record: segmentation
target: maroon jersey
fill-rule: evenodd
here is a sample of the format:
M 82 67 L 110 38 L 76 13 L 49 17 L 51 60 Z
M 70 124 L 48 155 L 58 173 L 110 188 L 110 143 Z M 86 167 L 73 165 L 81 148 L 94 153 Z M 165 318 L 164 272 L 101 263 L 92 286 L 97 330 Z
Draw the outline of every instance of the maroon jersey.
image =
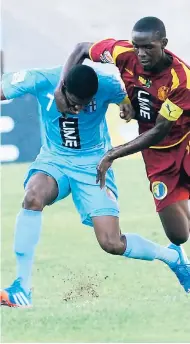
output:
M 129 98 L 135 110 L 137 120 L 139 124 L 139 132 L 140 134 L 152 128 L 155 124 L 158 113 L 170 121 L 174 122 L 171 130 L 168 136 L 157 145 L 151 148 L 155 149 L 172 147 L 183 141 L 190 132 L 190 67 L 169 51 L 165 50 L 166 53 L 173 57 L 171 65 L 161 72 L 157 74 L 145 71 L 139 62 L 134 50 L 133 45 L 128 41 L 117 41 L 114 39 L 107 39 L 94 44 L 91 48 L 89 52 L 91 59 L 96 62 L 113 63 L 118 67 L 127 90 Z

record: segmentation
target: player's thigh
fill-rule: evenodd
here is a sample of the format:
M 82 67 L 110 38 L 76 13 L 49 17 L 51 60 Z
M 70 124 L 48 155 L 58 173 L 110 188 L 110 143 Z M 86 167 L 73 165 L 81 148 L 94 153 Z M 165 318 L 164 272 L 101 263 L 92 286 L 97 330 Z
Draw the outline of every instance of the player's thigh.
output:
M 92 219 L 93 217 L 108 216 L 119 217 L 119 209 L 117 201 L 117 192 L 116 188 L 111 189 L 107 187 L 101 190 L 99 186 L 94 181 L 94 184 L 90 184 L 77 181 L 73 179 L 70 179 L 71 190 L 74 203 L 81 217 L 82 223 L 93 227 Z
M 62 199 L 66 197 L 70 194 L 71 188 L 70 190 L 70 185 L 68 177 L 54 164 L 52 166 L 47 163 L 40 164 L 34 162 L 28 172 L 25 178 L 24 185 L 26 194 L 32 194 L 38 199 L 42 200 L 44 205 L 49 205 Z
M 188 206 L 188 200 L 182 200 L 169 205 L 164 208 L 158 212 L 161 221 L 165 231 L 170 240 L 174 242 L 175 241 L 180 244 L 187 241 L 189 236 L 190 226 L 190 212 Z
M 37 200 L 43 204 L 43 206 L 47 205 L 51 203 L 57 198 L 58 194 L 58 186 L 56 181 L 52 176 L 48 175 L 44 172 L 35 171 L 31 176 L 28 181 L 25 188 L 25 196 L 24 203 L 25 203 Z

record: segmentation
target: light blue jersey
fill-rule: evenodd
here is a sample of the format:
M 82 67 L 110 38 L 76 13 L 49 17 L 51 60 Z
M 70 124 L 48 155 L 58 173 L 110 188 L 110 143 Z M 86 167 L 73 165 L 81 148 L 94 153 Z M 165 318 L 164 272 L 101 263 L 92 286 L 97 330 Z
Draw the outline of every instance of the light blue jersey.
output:
M 62 67 L 58 67 L 52 69 L 23 71 L 16 73 L 8 73 L 3 76 L 3 91 L 6 98 L 11 99 L 25 94 L 30 93 L 37 97 L 41 110 L 43 130 L 45 134 L 44 148 L 48 149 L 58 154 L 69 155 L 73 154 L 76 155 L 80 154 L 84 151 L 96 151 L 105 147 L 106 142 L 105 138 L 109 139 L 109 135 L 106 123 L 105 116 L 109 103 L 121 103 L 126 94 L 122 88 L 121 83 L 115 76 L 104 74 L 97 72 L 99 83 L 98 91 L 96 95 L 89 105 L 78 115 L 68 114 L 67 118 L 63 118 L 57 110 L 54 98 L 54 91 L 59 81 Z
M 6 99 L 11 99 L 29 93 L 36 96 L 40 106 L 44 136 L 44 143 L 39 154 L 30 167 L 24 183 L 25 186 L 32 175 L 41 171 L 51 176 L 57 181 L 59 192 L 57 199 L 55 201 L 65 198 L 71 191 L 74 202 L 81 216 L 83 224 L 93 225 L 91 219 L 94 216 L 109 215 L 118 216 L 117 194 L 117 190 L 112 169 L 108 170 L 106 181 L 106 188 L 102 191 L 96 183 L 96 166 L 101 158 L 110 147 L 110 138 L 105 117 L 109 103 L 121 103 L 126 95 L 122 82 L 117 76 L 103 73 L 96 70 L 99 84 L 97 93 L 89 105 L 77 115 L 68 114 L 65 119 L 57 110 L 54 98 L 54 91 L 60 79 L 62 66 L 50 69 L 23 71 L 16 73 L 10 73 L 4 74 L 2 82 L 2 88 Z

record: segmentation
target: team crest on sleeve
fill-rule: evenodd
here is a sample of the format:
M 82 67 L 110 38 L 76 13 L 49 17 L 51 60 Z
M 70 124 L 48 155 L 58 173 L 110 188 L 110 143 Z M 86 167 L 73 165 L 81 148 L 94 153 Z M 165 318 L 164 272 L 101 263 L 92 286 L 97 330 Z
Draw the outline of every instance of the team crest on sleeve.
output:
M 23 82 L 25 79 L 26 73 L 28 72 L 24 71 L 19 71 L 21 72 L 17 72 L 13 74 L 11 84 L 14 85 L 18 83 Z
M 166 197 L 168 190 L 166 184 L 160 181 L 156 181 L 152 183 L 152 192 L 155 199 L 160 200 L 164 199 Z
M 114 63 L 111 53 L 108 51 L 104 51 L 100 56 L 100 58 L 101 62 L 106 63 L 112 63 L 112 64 Z
M 158 99 L 162 101 L 165 101 L 167 98 L 169 90 L 169 88 L 165 86 L 161 86 L 158 90 Z

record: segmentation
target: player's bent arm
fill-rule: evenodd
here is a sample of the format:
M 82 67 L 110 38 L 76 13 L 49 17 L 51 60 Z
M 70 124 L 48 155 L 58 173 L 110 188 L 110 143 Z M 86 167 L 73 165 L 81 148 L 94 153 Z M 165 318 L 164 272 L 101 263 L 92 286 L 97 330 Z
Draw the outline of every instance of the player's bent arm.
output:
M 168 134 L 173 124 L 173 122 L 166 119 L 166 118 L 159 114 L 155 125 L 153 128 L 142 134 L 133 140 L 123 145 L 116 147 L 115 147 L 107 153 L 107 157 L 112 161 L 118 158 L 130 155 L 141 151 L 157 144 L 165 138 Z
M 153 128 L 142 134 L 134 140 L 121 146 L 114 148 L 107 153 L 108 159 L 112 161 L 120 157 L 122 157 L 139 152 L 152 146 L 154 146 L 164 139 L 168 134 L 174 122 L 178 120 L 181 115 L 182 115 L 184 110 L 189 110 L 189 89 L 182 87 L 180 90 L 175 90 L 170 94 L 170 98 L 167 98 L 164 103 L 163 103 L 158 115 L 155 126 Z
M 69 72 L 72 68 L 73 67 L 79 64 L 82 64 L 83 62 L 86 58 L 90 59 L 89 51 L 93 43 L 87 42 L 81 42 L 83 43 L 78 43 L 73 51 L 69 57 L 64 67 L 61 80 L 64 81 Z

